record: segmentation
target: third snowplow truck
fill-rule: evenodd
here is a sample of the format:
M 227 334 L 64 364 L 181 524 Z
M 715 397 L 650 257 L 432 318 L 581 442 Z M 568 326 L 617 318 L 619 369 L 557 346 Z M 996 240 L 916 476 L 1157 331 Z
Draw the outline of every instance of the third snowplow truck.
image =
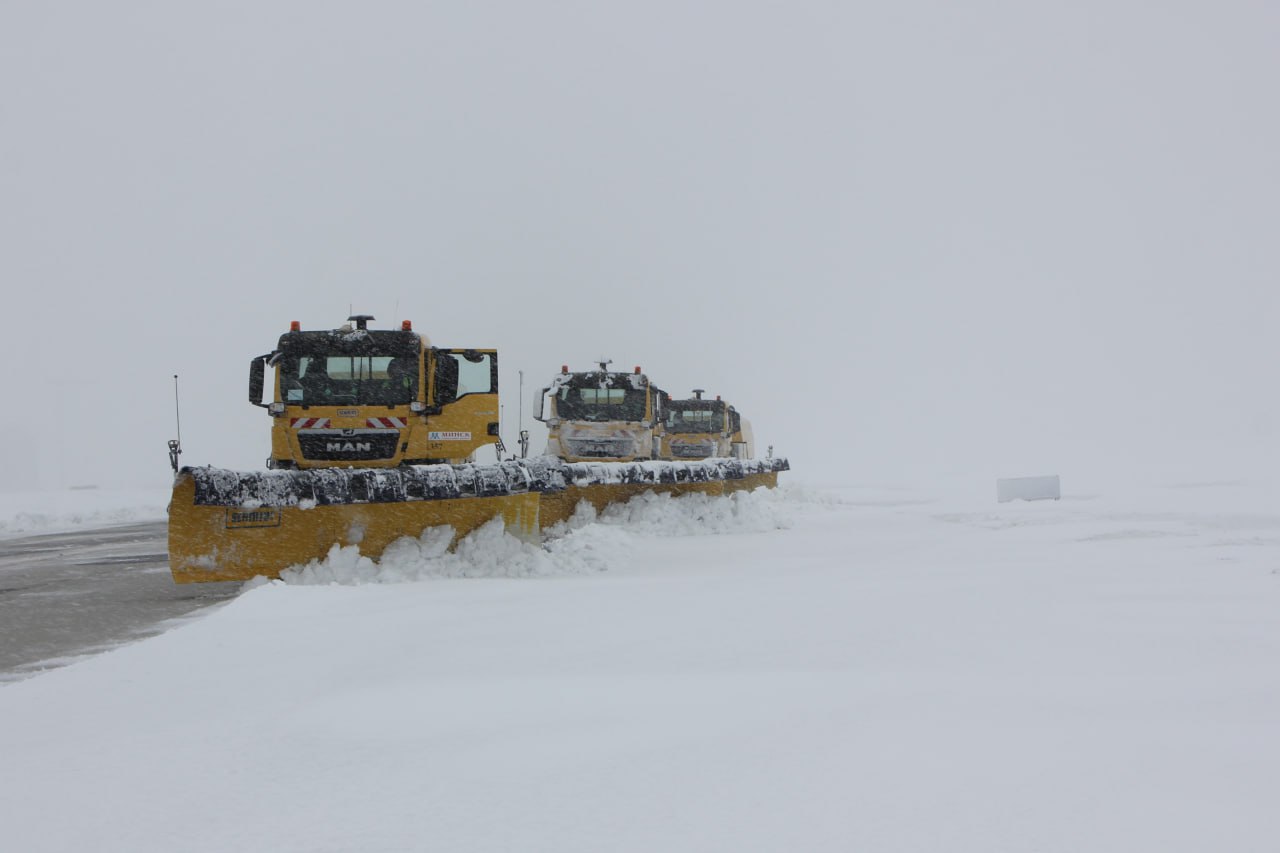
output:
M 718 458 L 750 459 L 753 455 L 753 441 L 750 424 L 736 409 L 719 398 L 703 399 L 704 389 L 693 389 L 694 398 L 664 401 L 662 427 L 659 443 L 659 458 L 668 460 Z
M 776 485 L 778 472 L 789 469 L 786 459 L 716 459 L 697 461 L 567 462 L 552 455 L 476 464 L 475 451 L 492 443 L 500 454 L 497 355 L 493 349 L 437 349 L 405 323 L 394 332 L 368 329 L 370 317 L 359 314 L 340 329 L 305 332 L 295 322 L 272 353 L 251 360 L 249 401 L 266 409 L 272 420 L 269 471 L 237 471 L 207 466 L 178 468 L 176 442 L 169 442 L 175 477 L 169 509 L 169 558 L 175 582 L 233 581 L 278 576 L 283 569 L 325 557 L 333 546 L 358 545 L 362 555 L 376 559 L 392 541 L 445 525 L 453 529 L 454 541 L 499 517 L 507 532 L 532 543 L 540 541 L 542 531 L 568 519 L 583 500 L 599 509 L 647 491 L 716 494 Z M 642 390 L 645 417 L 652 431 L 657 394 L 645 381 L 627 379 L 625 389 Z M 632 456 L 646 458 L 654 439 L 651 431 Z

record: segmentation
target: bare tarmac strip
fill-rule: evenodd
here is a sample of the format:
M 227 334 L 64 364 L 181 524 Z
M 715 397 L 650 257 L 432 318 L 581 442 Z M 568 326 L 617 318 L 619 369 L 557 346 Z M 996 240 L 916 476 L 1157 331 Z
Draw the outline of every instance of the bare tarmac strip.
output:
M 163 632 L 171 622 L 233 598 L 242 588 L 241 582 L 181 585 L 174 583 L 168 567 L 166 521 L 157 521 L 62 533 L 52 533 L 0 540 L 0 683 L 17 680 L 126 643 Z

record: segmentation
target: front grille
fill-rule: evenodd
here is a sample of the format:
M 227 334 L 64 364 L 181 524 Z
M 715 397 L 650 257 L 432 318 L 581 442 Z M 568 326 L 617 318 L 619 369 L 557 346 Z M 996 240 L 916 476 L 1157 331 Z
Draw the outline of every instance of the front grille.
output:
M 616 440 L 579 440 L 566 441 L 570 455 L 581 458 L 616 458 L 634 455 L 634 442 L 628 439 Z
M 389 431 L 384 434 L 363 433 L 347 436 L 339 434 L 310 435 L 300 434 L 298 440 L 304 458 L 319 461 L 352 461 L 389 459 L 395 456 L 397 445 L 400 439 L 398 431 Z
M 671 450 L 673 456 L 691 458 L 703 458 L 713 455 L 715 449 L 713 444 L 704 444 L 672 443 Z

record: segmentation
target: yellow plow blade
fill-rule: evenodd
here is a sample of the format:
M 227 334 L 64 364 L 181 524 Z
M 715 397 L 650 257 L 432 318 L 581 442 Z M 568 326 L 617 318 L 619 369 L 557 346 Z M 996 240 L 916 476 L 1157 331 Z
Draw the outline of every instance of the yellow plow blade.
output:
M 257 576 L 275 578 L 287 567 L 325 558 L 332 546 L 357 545 L 362 555 L 376 560 L 393 541 L 438 526 L 451 526 L 457 540 L 500 516 L 508 533 L 526 541 L 539 542 L 542 530 L 568 519 L 584 499 L 598 510 L 646 492 L 723 494 L 777 484 L 777 472 L 790 469 L 786 459 L 619 463 L 564 463 L 548 456 L 486 465 L 404 466 L 392 469 L 321 469 L 306 471 L 240 472 L 209 468 L 185 468 L 177 475 L 169 508 L 169 554 L 171 573 L 177 583 L 247 580 Z
M 239 477 L 239 486 L 263 482 L 263 474 L 185 469 L 177 476 L 169 509 L 169 561 L 174 580 L 179 583 L 245 580 L 258 576 L 277 577 L 282 569 L 325 557 L 332 545 L 357 545 L 364 556 L 377 559 L 391 542 L 406 536 L 415 537 L 429 527 L 448 525 L 454 529 L 456 541 L 496 517 L 503 518 L 507 532 L 529 541 L 539 540 L 539 493 L 507 489 L 496 495 L 471 494 L 376 500 L 319 502 L 312 496 L 319 489 L 299 493 L 280 488 L 271 503 L 258 496 L 237 501 L 234 494 L 212 495 L 208 483 L 211 473 L 225 483 Z M 343 477 L 329 470 L 319 479 L 329 485 L 342 484 Z M 307 472 L 291 472 L 293 484 L 313 485 Z M 379 470 L 375 478 L 385 483 L 391 475 Z

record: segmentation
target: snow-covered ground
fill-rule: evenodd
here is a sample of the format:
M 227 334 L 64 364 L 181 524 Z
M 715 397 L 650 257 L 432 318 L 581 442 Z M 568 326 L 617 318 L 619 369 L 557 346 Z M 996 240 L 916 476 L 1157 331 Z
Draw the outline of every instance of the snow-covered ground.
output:
M 729 499 L 647 499 L 565 530 L 546 550 L 530 549 L 487 529 L 456 554 L 442 554 L 433 536 L 405 543 L 378 566 L 345 552 L 272 583 L 251 584 L 238 599 L 164 635 L 0 688 L 0 847 L 13 850 L 214 851 L 675 851 L 1275 851 L 1280 828 L 1280 478 L 1082 489 L 1065 479 L 1063 501 L 995 504 L 994 481 L 963 490 L 790 486 Z

